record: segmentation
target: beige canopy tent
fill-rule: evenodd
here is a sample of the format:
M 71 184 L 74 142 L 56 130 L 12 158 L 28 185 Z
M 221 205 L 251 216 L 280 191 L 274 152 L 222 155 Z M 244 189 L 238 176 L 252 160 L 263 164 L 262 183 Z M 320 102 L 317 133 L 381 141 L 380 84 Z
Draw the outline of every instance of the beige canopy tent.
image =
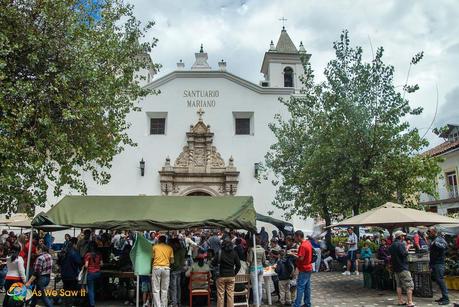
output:
M 9 217 L 3 216 L 5 217 L 0 218 L 0 225 L 5 225 L 14 227 L 18 227 L 15 225 L 18 224 L 22 225 L 27 223 L 27 221 L 30 228 L 31 219 L 30 219 L 27 214 L 23 213 L 16 213 Z
M 405 207 L 402 205 L 390 202 L 388 202 L 383 205 L 358 215 L 351 217 L 331 226 L 331 227 L 342 226 L 380 226 L 389 229 L 408 226 L 417 226 L 421 225 L 428 226 L 439 224 L 459 224 L 459 220 L 444 216 L 434 213 Z

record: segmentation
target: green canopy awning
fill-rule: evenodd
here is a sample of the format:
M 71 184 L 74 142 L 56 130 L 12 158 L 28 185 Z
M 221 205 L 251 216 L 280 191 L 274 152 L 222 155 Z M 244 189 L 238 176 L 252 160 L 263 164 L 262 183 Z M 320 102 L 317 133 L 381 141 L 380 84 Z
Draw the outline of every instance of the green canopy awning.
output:
M 256 216 L 256 220 L 259 221 L 271 224 L 278 228 L 279 230 L 285 234 L 287 233 L 289 234 L 293 233 L 293 224 L 279 219 L 274 218 L 270 216 L 263 215 L 257 212 Z
M 256 232 L 256 215 L 252 197 L 242 196 L 224 196 L 220 197 L 198 196 L 66 196 L 47 212 L 38 214 L 32 221 L 32 226 L 53 225 L 58 225 L 85 228 L 146 230 L 153 229 L 165 230 L 182 229 L 194 227 L 216 227 L 238 229 L 244 229 Z

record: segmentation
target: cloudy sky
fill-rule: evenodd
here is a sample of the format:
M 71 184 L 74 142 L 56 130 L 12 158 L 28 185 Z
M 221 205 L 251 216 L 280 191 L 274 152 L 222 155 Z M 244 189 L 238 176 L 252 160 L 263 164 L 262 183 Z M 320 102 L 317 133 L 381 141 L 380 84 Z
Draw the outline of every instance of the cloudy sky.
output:
M 410 75 L 410 82 L 419 84 L 421 88 L 417 93 L 409 96 L 412 106 L 424 106 L 424 114 L 410 120 L 434 145 L 443 141 L 427 130 L 434 119 L 433 128 L 449 123 L 459 123 L 459 2 L 455 0 L 429 1 L 408 0 L 378 1 L 338 0 L 334 1 L 286 0 L 182 0 L 128 0 L 135 5 L 136 16 L 143 21 L 154 20 L 156 25 L 149 35 L 160 40 L 152 53 L 153 59 L 163 65 L 160 76 L 174 69 L 178 60 L 182 58 L 188 68 L 192 63 L 201 43 L 209 54 L 209 64 L 215 68 L 220 59 L 227 61 L 229 71 L 255 83 L 262 79 L 260 68 L 264 53 L 272 39 L 276 44 L 282 25 L 280 17 L 287 17 L 286 28 L 296 46 L 302 41 L 308 52 L 312 54 L 311 63 L 318 77 L 322 78 L 323 69 L 333 55 L 332 42 L 338 39 L 341 31 L 346 28 L 350 31 L 351 42 L 364 48 L 367 60 L 371 60 L 371 47 L 384 46 L 386 62 L 396 66 L 396 85 L 404 84 L 410 60 L 415 53 L 423 50 L 425 55 L 423 61 L 413 69 Z M 434 115 L 438 96 L 438 113 Z

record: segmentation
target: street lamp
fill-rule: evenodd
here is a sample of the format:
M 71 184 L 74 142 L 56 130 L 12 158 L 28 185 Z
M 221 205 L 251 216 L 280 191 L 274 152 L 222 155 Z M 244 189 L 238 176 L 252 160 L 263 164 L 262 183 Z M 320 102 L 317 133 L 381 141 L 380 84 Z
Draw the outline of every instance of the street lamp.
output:
M 140 166 L 141 176 L 144 176 L 145 172 L 145 162 L 143 158 L 142 158 L 140 162 L 139 161 Z
M 254 177 L 257 178 L 259 177 L 260 167 L 260 163 L 254 163 Z

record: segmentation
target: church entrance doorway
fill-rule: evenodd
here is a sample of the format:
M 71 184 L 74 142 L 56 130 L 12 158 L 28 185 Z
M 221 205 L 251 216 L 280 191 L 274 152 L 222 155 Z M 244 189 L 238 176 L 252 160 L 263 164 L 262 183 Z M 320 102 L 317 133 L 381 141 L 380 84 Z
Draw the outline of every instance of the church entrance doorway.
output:
M 187 196 L 212 196 L 209 193 L 201 191 L 194 191 L 196 192 L 192 192 L 186 195 Z

